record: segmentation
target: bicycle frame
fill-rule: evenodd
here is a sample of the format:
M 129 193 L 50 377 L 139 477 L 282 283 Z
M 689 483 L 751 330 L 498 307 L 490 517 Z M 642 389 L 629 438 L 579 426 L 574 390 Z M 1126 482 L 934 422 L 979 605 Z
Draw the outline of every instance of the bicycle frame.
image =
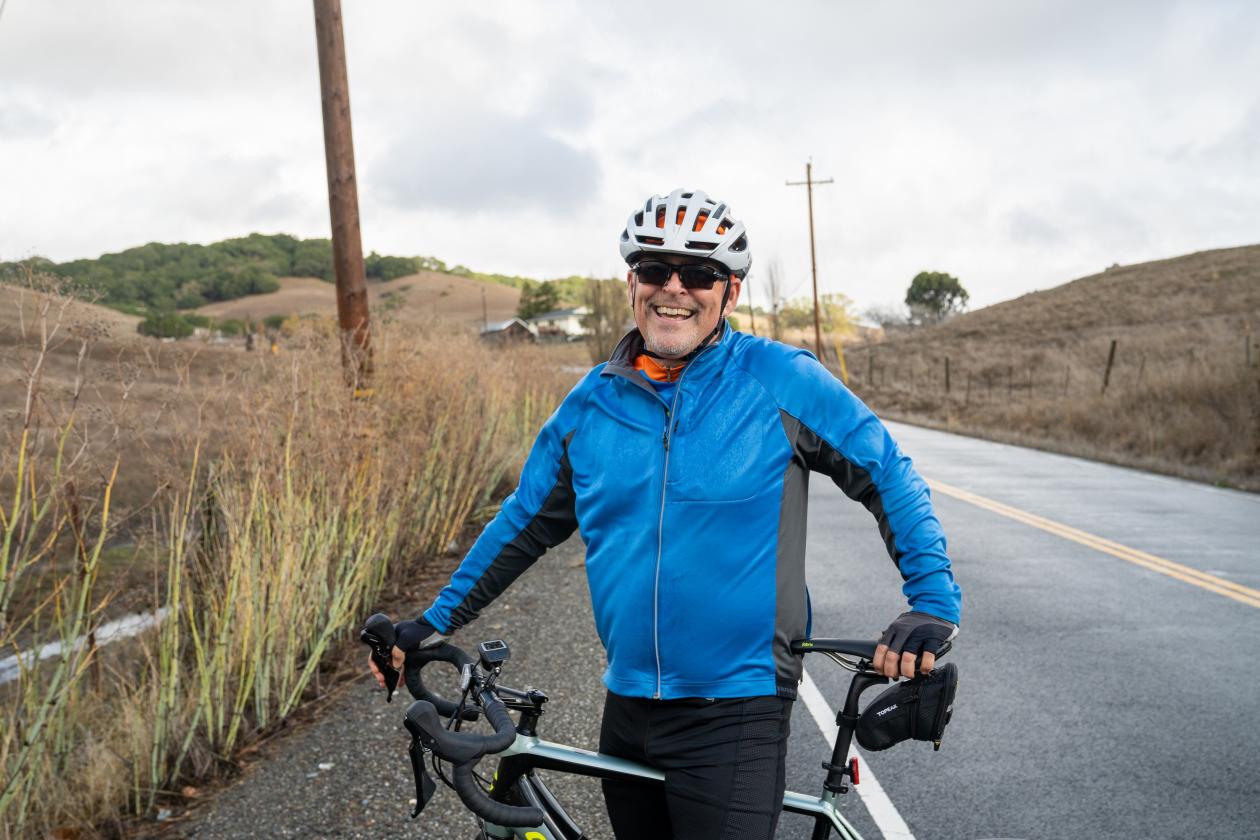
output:
M 495 790 L 503 783 L 516 786 L 524 803 L 540 808 L 544 814 L 544 824 L 528 828 L 508 828 L 485 824 L 486 835 L 491 838 L 529 840 L 584 840 L 588 837 L 567 814 L 535 770 L 544 769 L 590 777 L 663 782 L 663 773 L 630 761 L 543 740 L 537 737 L 518 734 L 513 745 L 500 754 L 499 768 L 495 775 Z M 838 810 L 839 792 L 826 791 L 817 798 L 787 790 L 784 795 L 783 811 L 813 816 L 815 820 L 814 837 L 828 837 L 828 833 L 819 834 L 820 827 L 831 830 L 842 840 L 861 840 L 861 835 Z
M 664 773 L 631 761 L 543 740 L 536 733 L 546 695 L 536 691 L 525 692 L 499 685 L 496 690 L 507 707 L 520 712 L 516 739 L 508 749 L 498 754 L 500 760 L 490 793 L 492 798 L 506 801 L 515 790 L 522 803 L 539 808 L 544 813 L 544 823 L 530 828 L 510 828 L 485 824 L 486 836 L 500 840 L 585 840 L 587 836 L 565 811 L 535 771 L 541 769 L 599 778 L 663 782 Z M 847 759 L 857 721 L 859 697 L 867 688 L 888 683 L 889 679 L 869 669 L 868 662 L 873 652 L 874 642 L 825 639 L 795 641 L 793 648 L 798 653 L 819 652 L 854 673 L 843 708 L 837 716 L 838 729 L 830 761 L 822 766 L 828 771 L 821 795 L 816 797 L 790 791 L 784 792 L 783 811 L 813 817 L 814 825 L 810 840 L 828 840 L 833 831 L 840 840 L 861 840 L 861 835 L 839 811 L 840 796 L 849 791 L 847 778 L 855 774 Z M 858 661 L 844 659 L 845 655 L 857 657 Z

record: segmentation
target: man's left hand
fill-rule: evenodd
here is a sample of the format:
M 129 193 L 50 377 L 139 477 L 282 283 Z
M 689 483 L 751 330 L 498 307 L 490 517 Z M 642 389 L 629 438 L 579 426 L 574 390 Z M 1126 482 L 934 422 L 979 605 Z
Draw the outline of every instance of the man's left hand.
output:
M 921 656 L 919 672 L 928 673 L 934 668 L 937 652 L 944 642 L 952 640 L 958 632 L 957 626 L 950 622 L 927 613 L 910 611 L 900 616 L 886 628 L 875 651 L 872 665 L 880 673 L 892 679 L 899 677 L 912 678 L 915 674 L 915 661 Z

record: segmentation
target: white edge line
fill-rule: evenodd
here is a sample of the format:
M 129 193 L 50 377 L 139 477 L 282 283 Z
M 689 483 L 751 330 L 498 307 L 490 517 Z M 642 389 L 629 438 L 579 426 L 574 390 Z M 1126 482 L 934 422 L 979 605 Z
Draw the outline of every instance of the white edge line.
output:
M 867 759 L 858 752 L 856 746 L 850 745 L 849 757 L 858 757 L 860 763 L 859 784 L 852 787 L 858 794 L 880 832 L 886 840 L 914 840 L 914 836 L 875 776 Z M 838 728 L 835 722 L 835 714 L 807 672 L 803 670 L 799 695 L 828 743 L 834 744 Z
M 118 639 L 130 637 L 162 622 L 170 610 L 164 607 L 153 613 L 131 614 L 99 626 L 95 632 L 97 645 L 102 646 Z M 36 649 L 23 652 L 0 659 L 0 684 L 4 684 L 17 678 L 24 668 L 28 668 L 40 661 L 61 655 L 63 650 L 61 642 L 50 642 Z M 74 642 L 72 649 L 78 651 L 86 640 L 81 637 Z

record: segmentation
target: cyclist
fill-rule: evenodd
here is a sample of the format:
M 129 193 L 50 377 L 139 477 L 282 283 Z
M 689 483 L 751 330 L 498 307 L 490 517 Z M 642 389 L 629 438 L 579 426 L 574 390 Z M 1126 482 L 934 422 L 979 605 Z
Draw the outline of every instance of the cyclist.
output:
M 788 643 L 809 634 L 810 609 L 803 572 L 808 473 L 822 472 L 872 513 L 901 577 L 910 609 L 886 628 L 873 664 L 888 677 L 913 676 L 917 655 L 925 672 L 933 667 L 937 648 L 956 633 L 961 600 L 926 486 L 875 415 L 804 350 L 734 331 L 726 325 L 752 261 L 747 235 L 726 204 L 681 188 L 634 209 L 619 240 L 636 328 L 572 390 L 539 433 L 516 487 L 423 616 L 398 624 L 394 663 L 402 667 L 403 651 L 434 643 L 469 622 L 542 554 L 580 529 L 597 630 L 607 652 L 606 697 L 599 749 L 662 769 L 664 786 L 604 781 L 609 817 L 618 837 L 772 838 L 782 800 L 790 709 L 803 668 Z

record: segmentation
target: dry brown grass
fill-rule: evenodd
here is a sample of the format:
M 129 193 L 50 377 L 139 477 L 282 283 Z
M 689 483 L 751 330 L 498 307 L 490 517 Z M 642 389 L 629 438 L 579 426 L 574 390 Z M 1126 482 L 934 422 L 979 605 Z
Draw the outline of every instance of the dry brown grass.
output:
M 521 292 L 511 287 L 438 272 L 421 272 L 382 283 L 369 282 L 369 301 L 375 317 L 413 325 L 422 324 L 434 319 L 466 325 L 481 325 L 483 316 L 482 297 L 484 292 L 487 319 L 492 322 L 505 320 L 515 316 Z M 270 315 L 299 315 L 310 314 L 336 316 L 335 290 L 333 285 L 313 278 L 281 278 L 279 291 L 207 305 L 198 309 L 197 313 L 220 319 L 252 319 L 258 322 Z
M 963 315 L 943 324 L 845 347 L 852 388 L 880 413 L 961 432 L 1260 491 L 1260 347 L 1252 347 L 1252 368 L 1246 367 L 1246 341 L 1260 342 L 1260 245 L 1199 253 L 1168 260 L 1118 268 Z M 1111 340 L 1118 344 L 1106 394 L 1102 386 Z M 950 365 L 950 391 L 945 393 L 945 359 Z
M 60 829 L 94 833 L 177 797 L 181 784 L 231 766 L 232 757 L 317 692 L 329 646 L 363 620 L 385 581 L 399 578 L 426 556 L 444 549 L 501 481 L 518 468 L 528 442 L 574 376 L 555 372 L 546 348 L 520 347 L 501 353 L 482 347 L 463 330 L 432 321 L 422 330 L 381 328 L 377 333 L 377 370 L 370 399 L 353 399 L 342 382 L 337 344 L 313 329 L 291 337 L 280 355 L 257 354 L 244 364 L 240 350 L 219 360 L 231 375 L 189 387 L 187 375 L 159 398 L 163 405 L 188 398 L 194 405 L 164 410 L 189 422 L 147 429 L 163 443 L 149 450 L 129 438 L 146 430 L 78 432 L 79 421 L 91 405 L 86 384 L 57 399 L 35 396 L 33 411 L 7 417 L 0 466 L 4 548 L 0 573 L 9 592 L 54 565 L 47 598 L 0 607 L 0 648 L 8 655 L 53 639 L 65 641 L 67 653 L 28 670 L 0 691 L 0 837 L 39 835 Z M 139 452 L 176 452 L 181 480 L 157 480 L 150 515 L 149 564 L 160 568 L 158 600 L 172 616 L 146 638 L 97 650 L 68 644 L 101 624 L 109 594 L 101 575 L 105 549 L 116 536 L 117 517 L 107 515 L 111 492 L 128 473 L 153 469 Z M 54 349 L 28 336 L 10 343 L 22 358 L 14 375 L 28 387 L 52 386 L 53 355 L 91 360 L 90 350 Z M 66 484 L 83 487 L 82 552 L 77 552 Z M 72 368 L 71 382 L 91 382 L 90 365 Z

